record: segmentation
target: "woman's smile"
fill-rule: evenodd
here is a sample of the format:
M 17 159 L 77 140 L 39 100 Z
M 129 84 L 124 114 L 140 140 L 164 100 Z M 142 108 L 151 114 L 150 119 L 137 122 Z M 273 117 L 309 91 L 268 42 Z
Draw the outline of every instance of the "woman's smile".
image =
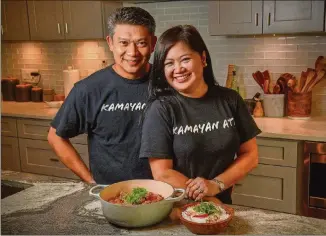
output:
M 179 83 L 183 83 L 189 81 L 187 80 L 191 77 L 191 73 L 189 73 L 185 74 L 176 76 L 174 76 L 174 80 Z

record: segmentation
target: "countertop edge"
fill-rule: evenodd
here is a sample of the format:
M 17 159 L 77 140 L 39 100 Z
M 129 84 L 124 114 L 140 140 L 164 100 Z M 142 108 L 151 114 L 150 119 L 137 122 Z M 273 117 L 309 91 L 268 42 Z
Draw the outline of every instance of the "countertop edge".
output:
M 258 135 L 258 137 L 269 138 L 276 138 L 283 139 L 296 140 L 305 141 L 322 142 L 326 142 L 326 137 L 322 137 L 308 136 L 293 134 L 281 134 L 265 132 L 262 132 L 262 133 Z

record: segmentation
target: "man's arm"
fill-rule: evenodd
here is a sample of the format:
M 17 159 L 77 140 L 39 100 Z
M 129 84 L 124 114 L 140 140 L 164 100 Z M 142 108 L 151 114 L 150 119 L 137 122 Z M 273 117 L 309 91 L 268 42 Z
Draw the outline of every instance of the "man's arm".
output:
M 63 164 L 71 170 L 84 181 L 88 183 L 95 183 L 95 182 L 89 170 L 86 165 L 80 157 L 79 155 L 68 139 L 64 139 L 57 135 L 56 133 L 56 129 L 52 127 L 51 126 L 48 135 L 48 141 L 50 145 L 53 149 Z

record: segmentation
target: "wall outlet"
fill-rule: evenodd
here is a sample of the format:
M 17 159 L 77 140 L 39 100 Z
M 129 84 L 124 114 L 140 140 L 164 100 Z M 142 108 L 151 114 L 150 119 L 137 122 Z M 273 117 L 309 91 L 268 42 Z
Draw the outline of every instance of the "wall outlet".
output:
M 40 73 L 39 70 L 40 69 L 21 69 L 21 81 L 22 83 L 26 83 L 37 84 L 40 80 L 40 75 L 38 76 L 32 76 L 31 73 L 34 72 Z

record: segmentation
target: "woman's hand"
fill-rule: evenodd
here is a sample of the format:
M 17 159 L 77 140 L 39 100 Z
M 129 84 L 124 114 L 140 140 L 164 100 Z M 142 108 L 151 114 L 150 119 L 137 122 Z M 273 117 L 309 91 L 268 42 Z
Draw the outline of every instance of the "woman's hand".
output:
M 187 186 L 186 191 L 188 198 L 195 199 L 193 200 L 198 201 L 202 199 L 203 197 L 208 196 L 214 196 L 219 193 L 219 189 L 217 185 L 214 181 L 208 180 L 204 178 L 200 177 L 198 177 L 194 179 L 189 179 L 186 183 Z

